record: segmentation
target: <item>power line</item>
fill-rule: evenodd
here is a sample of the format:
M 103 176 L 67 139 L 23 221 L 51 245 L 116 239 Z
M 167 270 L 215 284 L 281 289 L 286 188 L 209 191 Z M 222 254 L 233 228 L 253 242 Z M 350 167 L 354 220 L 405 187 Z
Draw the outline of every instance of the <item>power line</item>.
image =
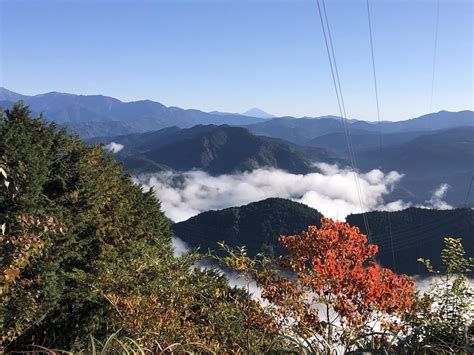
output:
M 449 216 L 442 219 L 441 218 L 435 222 L 422 224 L 415 227 L 405 228 L 406 229 L 401 229 L 395 232 L 391 232 L 394 240 L 400 239 L 404 236 L 409 235 L 415 233 L 424 233 L 428 231 L 438 229 L 439 227 L 457 219 L 457 217 L 463 213 L 463 211 L 459 209 L 459 214 L 456 212 Z M 386 232 L 381 234 L 377 235 L 377 239 L 381 239 L 388 234 Z M 385 212 L 388 213 L 395 213 L 393 212 Z
M 348 127 L 346 110 L 339 77 L 336 58 L 332 40 L 328 18 L 325 4 L 325 0 L 322 0 L 323 11 L 321 7 L 320 0 L 317 0 L 317 3 L 320 20 L 325 42 L 326 49 L 331 70 L 331 73 L 341 118 L 347 145 L 351 166 L 354 174 L 354 178 L 358 197 L 362 212 L 367 235 L 369 242 L 371 241 L 371 235 L 368 221 L 362 196 L 362 191 L 359 180 L 350 134 Z M 327 34 L 326 31 L 326 26 L 327 28 Z
M 437 52 L 438 36 L 439 19 L 440 7 L 440 0 L 437 0 L 436 18 L 435 29 L 435 33 L 434 50 L 433 55 L 432 74 L 431 91 L 429 112 L 431 113 L 432 112 L 432 108 L 434 92 L 435 75 L 436 61 Z
M 432 234 L 427 236 L 425 231 L 425 235 L 414 240 L 407 240 L 399 241 L 399 242 L 395 244 L 395 250 L 398 251 L 405 250 L 412 247 L 418 246 L 423 244 L 427 241 L 431 241 L 436 238 L 443 238 L 443 235 L 439 234 L 435 235 Z M 449 231 L 451 232 L 450 233 L 458 234 L 458 232 L 462 232 L 462 229 L 458 228 L 454 230 Z M 389 252 L 381 252 L 381 254 L 386 254 Z M 430 231 L 434 233 L 434 230 Z M 383 248 L 383 246 L 380 247 Z
M 380 116 L 380 110 L 378 89 L 375 60 L 373 41 L 371 16 L 369 0 L 366 0 L 367 15 L 368 21 L 369 32 L 371 53 L 372 65 L 373 77 L 375 94 L 378 126 L 379 140 L 380 154 L 383 155 L 382 138 L 382 130 Z M 388 218 L 389 232 L 391 245 L 393 268 L 396 273 L 396 261 L 393 243 L 391 224 L 391 220 L 390 213 L 387 214 Z
M 379 133 L 379 141 L 380 149 L 382 149 L 382 133 L 380 117 L 380 110 L 378 92 L 378 86 L 377 81 L 376 70 L 373 41 L 372 28 L 370 9 L 369 0 L 366 0 L 367 13 L 368 21 L 369 32 L 371 52 L 373 77 L 375 92 L 376 104 Z
M 464 202 L 463 207 L 466 207 L 467 205 L 468 200 L 470 195 L 470 193 L 474 179 L 474 175 L 472 175 L 469 186 L 467 192 L 466 197 Z
M 429 228 L 425 230 L 421 233 L 420 231 L 419 234 L 424 234 L 421 236 L 416 236 L 416 238 L 414 233 L 410 236 L 414 236 L 414 239 L 403 239 L 399 236 L 398 240 L 393 243 L 394 249 L 398 250 L 400 246 L 407 245 L 416 245 L 423 241 L 433 238 L 429 236 L 438 231 L 439 231 L 442 226 L 437 227 L 439 228 Z M 378 246 L 382 248 L 387 247 L 388 247 L 387 242 L 383 243 L 377 243 Z M 410 233 L 405 236 L 409 237 Z

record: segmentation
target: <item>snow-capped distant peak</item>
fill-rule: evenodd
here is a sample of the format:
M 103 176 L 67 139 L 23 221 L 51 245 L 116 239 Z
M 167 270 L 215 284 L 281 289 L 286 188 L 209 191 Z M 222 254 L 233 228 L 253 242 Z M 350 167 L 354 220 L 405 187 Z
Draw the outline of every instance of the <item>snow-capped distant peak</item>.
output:
M 271 118 L 275 117 L 275 116 L 264 111 L 258 108 L 252 108 L 242 113 L 242 115 L 247 116 L 261 118 Z

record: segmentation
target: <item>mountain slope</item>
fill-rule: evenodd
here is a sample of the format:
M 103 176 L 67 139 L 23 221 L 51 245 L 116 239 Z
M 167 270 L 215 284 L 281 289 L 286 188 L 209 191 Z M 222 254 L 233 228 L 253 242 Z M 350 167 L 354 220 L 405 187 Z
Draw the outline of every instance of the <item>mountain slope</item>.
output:
M 391 170 L 395 170 L 405 175 L 400 184 L 396 185 L 393 197 L 419 203 L 429 200 L 433 192 L 442 184 L 446 183 L 450 185 L 447 197 L 448 202 L 456 206 L 464 205 L 469 182 L 474 171 L 474 126 L 467 126 L 433 131 L 412 131 L 392 133 L 384 133 L 380 137 L 378 132 L 369 132 L 352 134 L 351 139 L 358 168 L 364 171 L 379 168 L 386 172 Z M 334 152 L 342 158 L 348 159 L 348 153 L 345 134 L 341 133 L 331 133 L 310 140 L 307 144 L 312 146 L 324 148 Z
M 24 99 L 26 96 L 19 94 L 2 87 L 0 87 L 0 101 L 13 102 L 19 101 Z
M 265 252 L 278 256 L 286 252 L 278 243 L 278 235 L 299 233 L 310 225 L 320 225 L 321 215 L 318 211 L 301 204 L 287 200 L 273 198 L 238 207 L 234 207 L 218 211 L 210 211 L 202 213 L 185 221 L 173 225 L 174 234 L 193 247 L 200 247 L 204 252 L 208 249 L 218 250 L 217 242 L 224 241 L 231 246 L 246 246 L 250 255 Z M 436 210 L 416 208 L 410 208 L 402 211 L 392 212 L 371 212 L 367 213 L 373 243 L 380 247 L 376 260 L 385 267 L 394 268 L 389 229 L 391 225 L 396 272 L 412 275 L 427 275 L 427 271 L 422 264 L 417 261 L 420 257 L 431 259 L 436 268 L 440 265 L 440 252 L 444 246 L 443 237 L 447 236 L 463 238 L 463 243 L 468 255 L 474 255 L 474 213 L 473 209 Z M 360 228 L 362 232 L 366 233 L 362 214 L 354 214 L 345 218 L 349 224 Z M 387 223 L 389 213 L 391 224 Z
M 446 201 L 456 206 L 464 204 L 469 182 L 474 171 L 474 127 L 459 127 L 422 135 L 404 143 L 383 147 L 382 151 L 377 148 L 358 153 L 358 167 L 364 170 L 380 167 L 384 171 L 395 170 L 406 175 L 402 181 L 403 188 L 412 192 L 411 196 L 403 196 L 404 192 L 398 189 L 395 193 L 411 201 L 422 202 L 429 199 L 434 190 L 441 184 L 447 183 L 451 186 L 446 197 Z M 418 199 L 414 199 L 412 195 L 419 195 Z
M 247 128 L 256 134 L 279 138 L 302 144 L 314 145 L 315 138 L 334 133 L 344 134 L 344 128 L 340 117 L 327 116 L 318 118 L 302 118 L 296 119 L 292 117 L 286 117 L 276 118 L 249 125 Z M 474 111 L 468 111 L 452 112 L 444 111 L 438 112 L 407 120 L 392 122 L 386 121 L 382 122 L 380 127 L 383 135 L 395 133 L 409 132 L 432 131 L 463 126 L 474 126 Z M 358 120 L 348 120 L 348 128 L 351 135 L 364 134 L 378 134 L 379 128 L 377 122 L 369 122 Z
M 227 126 L 200 125 L 187 129 L 181 129 L 174 127 L 164 129 L 160 131 L 106 138 L 89 139 L 89 143 L 101 143 L 108 144 L 112 142 L 124 145 L 123 149 L 117 154 L 117 158 L 124 161 L 125 169 L 150 172 L 159 170 L 166 166 L 174 170 L 183 171 L 194 169 L 200 169 L 213 174 L 221 174 L 253 170 L 262 167 L 269 167 L 283 169 L 293 173 L 305 173 L 318 170 L 313 166 L 313 162 L 338 163 L 345 166 L 344 161 L 340 160 L 333 154 L 321 148 L 302 147 L 280 140 L 264 137 L 255 136 L 244 128 Z
M 423 130 L 427 131 L 432 130 L 436 130 L 452 128 L 462 126 L 474 126 L 474 111 L 465 110 L 457 112 L 452 112 L 443 110 L 435 113 L 426 114 L 416 118 L 393 122 L 383 122 L 382 127 L 384 132 L 419 131 Z
M 394 169 L 398 171 L 409 173 L 437 174 L 445 172 L 447 168 L 452 171 L 466 169 L 472 169 L 474 160 L 474 127 L 458 127 L 419 136 L 402 144 L 387 146 L 381 150 L 378 148 L 365 151 L 361 153 L 359 158 L 362 167 L 376 166 L 380 166 L 385 169 Z
M 278 241 L 278 237 L 283 234 L 290 234 L 299 233 L 309 225 L 320 225 L 320 220 L 322 216 L 318 211 L 300 203 L 278 198 L 270 198 L 265 200 L 238 207 L 229 208 L 218 211 L 210 211 L 202 213 L 185 221 L 173 225 L 174 234 L 193 247 L 200 247 L 204 252 L 209 249 L 218 250 L 217 242 L 224 241 L 230 246 L 247 246 L 250 255 L 254 255 L 259 252 L 264 252 L 275 256 L 283 254 L 283 250 Z
M 416 208 L 410 208 L 401 211 L 391 212 L 368 212 L 367 216 L 373 242 L 378 245 L 380 250 L 377 260 L 387 267 L 393 268 L 392 244 L 390 235 L 393 241 L 396 271 L 416 275 L 426 274 L 426 268 L 416 260 L 420 257 L 432 259 L 435 269 L 440 266 L 440 252 L 444 245 L 443 240 L 445 236 L 462 238 L 468 256 L 474 254 L 474 210 L 465 208 L 450 210 L 436 210 Z M 365 228 L 362 214 L 348 215 L 346 219 L 349 224 L 357 226 L 365 233 Z M 388 214 L 390 214 L 390 225 L 388 221 Z
M 303 144 L 315 137 L 334 132 L 342 132 L 343 128 L 340 121 L 332 118 L 324 118 L 318 119 L 304 118 L 296 119 L 292 117 L 279 117 L 267 121 L 246 126 L 249 130 L 255 134 L 288 140 L 288 141 Z
M 380 137 L 382 140 L 382 147 L 402 144 L 427 133 L 426 131 L 401 132 L 395 133 L 383 133 L 381 137 L 378 132 L 360 131 L 359 132 L 351 134 L 351 140 L 352 146 L 356 155 L 363 151 L 366 151 L 372 149 L 380 149 Z M 305 143 L 306 145 L 328 149 L 337 153 L 344 157 L 348 156 L 347 142 L 345 134 L 341 132 L 335 132 L 314 138 Z

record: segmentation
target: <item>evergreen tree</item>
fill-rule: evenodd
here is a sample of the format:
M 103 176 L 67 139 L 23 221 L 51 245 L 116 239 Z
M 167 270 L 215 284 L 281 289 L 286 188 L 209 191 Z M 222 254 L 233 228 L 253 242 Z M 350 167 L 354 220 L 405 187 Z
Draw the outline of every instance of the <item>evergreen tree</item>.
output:
M 45 124 L 41 117 L 31 119 L 29 109 L 20 103 L 4 113 L 0 128 L 0 156 L 15 181 L 15 195 L 2 194 L 0 198 L 0 225 L 4 220 L 8 230 L 6 236 L 21 236 L 25 228 L 22 219 L 27 218 L 40 221 L 51 218 L 63 227 L 60 233 L 49 233 L 44 240 L 44 248 L 28 260 L 28 266 L 18 270 L 18 282 L 24 282 L 21 297 L 35 297 L 35 309 L 26 326 L 21 327 L 6 349 L 24 350 L 33 343 L 60 349 L 84 349 L 91 335 L 101 339 L 121 329 L 124 334 L 139 339 L 147 346 L 164 346 L 177 342 L 184 344 L 201 340 L 208 349 L 242 349 L 249 339 L 262 339 L 261 330 L 268 328 L 269 321 L 246 293 L 229 289 L 225 278 L 215 272 L 190 271 L 198 258 L 195 254 L 174 259 L 169 221 L 160 210 L 160 205 L 151 192 L 145 192 L 122 172 L 122 166 L 114 161 L 112 153 L 106 153 L 102 146 L 87 146 L 76 136 L 70 136 L 63 130 L 58 131 L 54 124 Z M 16 326 L 16 321 L 22 313 L 15 294 L 2 304 L 2 331 Z M 14 253 L 4 246 L 8 239 L 2 237 L 2 273 L 7 272 Z M 250 330 L 245 339 L 239 330 L 245 325 Z M 248 321 L 251 314 L 255 322 Z

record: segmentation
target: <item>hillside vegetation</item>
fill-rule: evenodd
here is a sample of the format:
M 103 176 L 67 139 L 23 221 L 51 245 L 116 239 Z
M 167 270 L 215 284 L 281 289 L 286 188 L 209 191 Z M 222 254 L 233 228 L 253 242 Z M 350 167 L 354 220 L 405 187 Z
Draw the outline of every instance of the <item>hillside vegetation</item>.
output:
M 79 139 L 44 123 L 41 118 L 31 118 L 27 106 L 17 105 L 4 114 L 0 123 L 0 195 L 1 289 L 2 297 L 0 306 L 1 326 L 0 350 L 39 350 L 31 344 L 42 344 L 50 348 L 92 351 L 88 346 L 91 335 L 103 340 L 120 330 L 120 336 L 141 339 L 141 345 L 156 349 L 176 343 L 194 344 L 187 349 L 239 350 L 249 340 L 258 348 L 269 343 L 263 337 L 263 328 L 259 323 L 267 318 L 243 291 L 229 288 L 225 277 L 214 271 L 191 271 L 191 266 L 199 259 L 191 255 L 174 259 L 169 221 L 160 210 L 160 204 L 151 193 L 146 193 L 127 176 L 122 174 L 121 166 L 99 146 L 88 146 Z M 248 332 L 243 336 L 240 331 L 245 323 Z M 247 320 L 249 315 L 255 316 L 256 321 Z
M 196 242 L 222 240 L 221 229 L 230 244 L 237 244 L 243 238 L 253 251 L 221 244 L 222 254 L 207 254 L 221 266 L 235 271 L 246 288 L 230 287 L 226 275 L 218 269 L 197 267 L 203 256 L 195 253 L 174 257 L 170 224 L 152 192 L 144 192 L 101 145 L 90 145 L 38 117 L 32 118 L 27 106 L 18 103 L 0 117 L 0 353 L 154 354 L 159 353 L 234 353 L 238 354 L 287 353 L 329 354 L 342 349 L 348 353 L 355 350 L 425 354 L 446 352 L 463 355 L 471 352 L 472 292 L 466 277 L 474 266 L 474 258 L 466 257 L 460 238 L 444 238 L 441 271 L 437 272 L 435 260 L 426 259 L 429 250 L 421 250 L 419 256 L 429 272 L 439 278 L 427 294 L 418 295 L 413 278 L 380 266 L 376 261 L 378 250 L 357 227 L 323 218 L 317 211 L 297 203 L 280 199 L 270 199 L 245 206 L 207 213 L 173 228 L 183 237 L 190 232 Z M 406 211 L 393 224 L 406 226 L 421 219 L 423 227 L 429 219 L 421 211 Z M 466 226 L 453 216 L 454 223 L 470 234 L 472 217 Z M 384 228 L 379 215 L 372 218 L 374 230 Z M 249 291 L 254 282 L 259 288 L 258 298 Z M 447 224 L 447 218 L 435 213 L 437 219 Z M 380 325 L 383 335 L 375 331 L 374 324 Z
M 91 143 L 102 143 L 106 144 L 112 142 L 121 144 L 125 147 L 117 155 L 118 159 L 123 160 L 125 169 L 137 172 L 150 172 L 171 169 L 179 171 L 187 171 L 193 169 L 199 169 L 214 174 L 220 174 L 249 171 L 259 168 L 278 168 L 294 173 L 306 173 L 317 170 L 314 166 L 313 162 L 338 163 L 345 166 L 345 162 L 323 148 L 303 147 L 273 138 L 255 136 L 246 129 L 238 127 L 206 125 L 199 125 L 188 129 L 168 128 L 159 131 L 106 138 L 95 138 L 90 140 Z
M 238 207 L 229 208 L 218 211 L 210 211 L 202 213 L 183 222 L 174 224 L 173 229 L 174 234 L 182 239 L 192 247 L 199 247 L 204 251 L 211 249 L 218 249 L 217 243 L 221 241 L 232 247 L 243 246 L 247 247 L 249 255 L 255 255 L 260 252 L 264 252 L 272 256 L 282 255 L 284 251 L 278 240 L 278 236 L 299 233 L 310 225 L 320 226 L 321 215 L 318 211 L 300 203 L 278 198 L 270 198 L 265 200 Z
M 417 208 L 409 208 L 401 211 L 389 212 L 367 212 L 367 217 L 373 244 L 379 245 L 380 251 L 377 259 L 383 266 L 395 269 L 399 272 L 415 275 L 427 274 L 427 269 L 417 261 L 419 255 L 431 259 L 434 267 L 439 269 L 441 262 L 439 251 L 444 245 L 444 236 L 455 236 L 463 239 L 467 255 L 474 255 L 474 210 L 467 208 L 462 208 L 450 210 L 441 210 Z M 348 223 L 359 227 L 362 232 L 366 233 L 362 214 L 353 214 L 346 218 Z M 393 251 L 394 255 L 392 255 L 392 240 L 393 242 Z M 392 261 L 395 256 L 395 263 Z
M 209 248 L 218 251 L 218 242 L 223 241 L 231 247 L 245 246 L 250 256 L 262 252 L 275 256 L 283 255 L 284 250 L 278 241 L 278 236 L 299 233 L 311 225 L 320 225 L 319 221 L 322 216 L 318 211 L 299 203 L 283 199 L 272 198 L 239 207 L 228 208 L 218 211 L 210 211 L 202 213 L 185 221 L 173 225 L 173 232 L 192 247 L 199 247 L 205 251 Z M 378 261 L 383 265 L 409 275 L 428 275 L 428 270 L 417 261 L 420 255 L 431 259 L 435 267 L 439 267 L 441 263 L 439 251 L 444 246 L 444 236 L 456 236 L 462 238 L 465 242 L 467 255 L 474 254 L 474 211 L 470 209 L 439 210 L 416 208 L 411 208 L 394 212 L 371 212 L 367 213 L 373 243 L 379 246 Z M 366 234 L 365 225 L 361 213 L 347 216 L 347 221 L 350 225 L 359 227 Z M 390 234 L 393 242 L 393 256 Z

